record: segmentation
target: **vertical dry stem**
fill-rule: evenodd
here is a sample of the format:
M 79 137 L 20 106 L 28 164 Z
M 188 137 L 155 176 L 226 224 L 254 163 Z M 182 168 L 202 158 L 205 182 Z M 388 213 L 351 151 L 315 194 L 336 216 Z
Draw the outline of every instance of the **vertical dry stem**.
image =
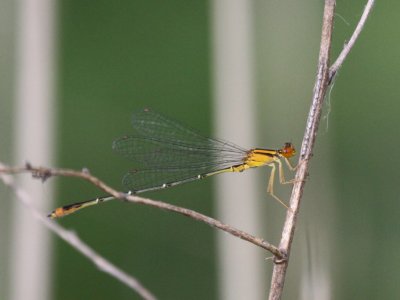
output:
M 329 84 L 329 58 L 335 6 L 335 0 L 326 0 L 325 4 L 322 29 L 322 33 L 320 50 L 318 64 L 318 71 L 313 93 L 313 98 L 307 121 L 306 128 L 302 144 L 300 156 L 300 164 L 296 174 L 296 182 L 293 188 L 290 203 L 290 209 L 288 209 L 279 247 L 281 251 L 289 256 L 297 218 L 299 212 L 300 202 L 304 187 L 309 161 L 315 141 L 321 114 L 323 101 Z M 288 260 L 279 261 L 275 261 L 272 277 L 269 299 L 274 300 L 280 299 L 282 295 L 285 279 L 286 272 L 288 265 Z

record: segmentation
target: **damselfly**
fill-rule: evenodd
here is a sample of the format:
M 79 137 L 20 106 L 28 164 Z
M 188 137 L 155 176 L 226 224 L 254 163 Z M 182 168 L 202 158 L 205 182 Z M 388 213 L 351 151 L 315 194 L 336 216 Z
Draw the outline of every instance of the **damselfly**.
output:
M 197 132 L 149 109 L 145 109 L 132 115 L 132 125 L 137 135 L 123 137 L 112 142 L 114 151 L 142 165 L 143 168 L 129 171 L 123 178 L 123 183 L 129 190 L 128 194 L 135 194 L 162 189 L 205 178 L 214 175 L 227 172 L 241 172 L 247 169 L 263 166 L 272 167 L 267 190 L 270 195 L 287 207 L 274 193 L 273 188 L 276 165 L 278 166 L 280 184 L 290 183 L 292 181 L 285 181 L 281 159 L 285 161 L 288 167 L 293 170 L 288 158 L 295 156 L 295 149 L 292 143 L 285 143 L 283 147 L 277 150 L 256 148 L 249 150 L 244 149 L 232 143 L 203 136 Z M 52 218 L 62 217 L 86 207 L 114 199 L 111 195 L 68 205 L 56 209 L 48 216 Z

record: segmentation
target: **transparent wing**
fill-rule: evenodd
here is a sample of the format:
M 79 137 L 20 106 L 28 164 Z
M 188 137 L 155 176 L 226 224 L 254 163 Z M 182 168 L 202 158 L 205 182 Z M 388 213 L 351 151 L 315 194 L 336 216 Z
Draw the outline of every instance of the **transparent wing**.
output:
M 208 149 L 231 151 L 235 152 L 238 151 L 242 152 L 246 150 L 232 143 L 216 139 L 209 138 L 202 135 L 196 131 L 190 128 L 149 109 L 146 109 L 136 112 L 132 116 L 132 126 L 139 135 L 156 140 L 168 141 L 171 143 L 177 143 L 191 147 L 201 148 L 205 146 Z
M 247 150 L 228 142 L 218 140 L 205 137 L 193 130 L 154 112 L 148 110 L 144 110 L 134 114 L 132 120 L 133 126 L 138 136 L 126 136 L 114 141 L 113 148 L 116 152 L 134 161 L 145 168 L 144 170 L 134 170 L 125 175 L 122 183 L 133 191 L 150 190 L 167 186 L 171 186 L 178 182 L 181 183 L 193 180 L 202 175 L 243 163 L 247 154 Z
M 229 164 L 233 165 L 241 163 L 246 155 L 246 150 L 226 150 L 221 147 L 217 147 L 209 141 L 201 146 L 195 145 L 184 144 L 178 141 L 163 140 L 146 137 L 126 136 L 113 142 L 113 148 L 116 152 L 136 162 L 141 166 L 148 168 L 163 169 L 174 169 L 200 168 L 209 166 L 224 165 Z

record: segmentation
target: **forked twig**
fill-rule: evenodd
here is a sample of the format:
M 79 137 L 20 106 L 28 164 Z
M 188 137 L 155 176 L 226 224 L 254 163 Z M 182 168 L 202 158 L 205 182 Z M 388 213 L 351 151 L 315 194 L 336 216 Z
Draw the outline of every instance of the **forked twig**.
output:
M 32 201 L 28 193 L 15 185 L 13 177 L 5 174 L 10 173 L 18 173 L 24 169 L 22 168 L 7 168 L 0 162 L 0 178 L 6 185 L 10 187 L 23 204 L 31 211 L 33 216 L 41 222 L 45 226 L 85 256 L 91 261 L 102 271 L 109 274 L 123 283 L 138 293 L 143 299 L 150 300 L 154 300 L 157 298 L 148 290 L 135 278 L 123 271 L 101 256 L 78 237 L 76 233 L 65 229 L 56 223 L 47 218 L 32 205 Z
M 369 0 L 361 19 L 350 41 L 345 47 L 337 60 L 333 66 L 329 69 L 329 63 L 335 6 L 335 0 L 326 0 L 324 10 L 320 48 L 316 80 L 314 86 L 312 102 L 309 112 L 299 160 L 300 161 L 295 178 L 290 201 L 290 208 L 287 212 L 286 218 L 283 229 L 279 249 L 289 257 L 294 234 L 306 177 L 309 163 L 316 138 L 321 115 L 322 107 L 323 102 L 330 83 L 354 44 L 365 23 L 367 17 L 373 6 L 374 0 Z M 281 298 L 285 281 L 286 273 L 288 265 L 288 259 L 281 261 L 275 261 L 271 282 L 269 300 L 277 300 Z
M 329 70 L 329 83 L 331 83 L 337 72 L 342 65 L 344 61 L 353 47 L 361 32 L 365 25 L 367 19 L 374 5 L 375 0 L 368 0 L 368 1 L 365 7 L 362 15 L 359 22 L 356 27 L 349 41 L 344 45 L 343 49 L 336 60 L 332 65 Z

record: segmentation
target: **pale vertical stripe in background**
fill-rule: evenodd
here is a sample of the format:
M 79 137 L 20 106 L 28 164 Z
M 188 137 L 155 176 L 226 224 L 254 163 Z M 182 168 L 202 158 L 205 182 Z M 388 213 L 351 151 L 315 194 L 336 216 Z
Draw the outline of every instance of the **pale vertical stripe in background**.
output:
M 54 87 L 55 81 L 54 54 L 55 2 L 51 0 L 24 0 L 17 3 L 16 36 L 16 90 L 14 136 L 14 164 L 20 165 L 27 161 L 31 162 L 36 165 L 53 166 L 54 144 L 53 138 L 54 132 Z M 18 300 L 39 300 L 50 299 L 50 291 L 51 249 L 48 231 L 34 219 L 31 213 L 14 199 L 15 205 L 12 218 L 13 223 L 10 262 L 11 279 L 9 299 Z M 49 210 L 53 192 L 50 181 L 44 185 L 38 180 L 33 180 L 28 176 L 20 176 L 19 185 L 30 194 L 37 207 L 44 212 Z
M 213 70 L 214 104 L 216 131 L 216 136 L 233 142 L 245 147 L 255 144 L 254 76 L 253 61 L 253 21 L 252 2 L 239 0 L 217 0 L 211 1 L 212 17 L 212 34 Z M 242 241 L 222 233 L 218 233 L 218 245 L 219 299 L 259 299 L 264 298 L 266 294 L 263 274 L 264 262 L 262 252 L 255 247 Z M 253 233 L 260 232 L 260 220 L 257 208 L 258 201 L 256 180 L 252 171 L 245 174 L 226 174 L 217 178 L 217 207 L 218 219 Z

